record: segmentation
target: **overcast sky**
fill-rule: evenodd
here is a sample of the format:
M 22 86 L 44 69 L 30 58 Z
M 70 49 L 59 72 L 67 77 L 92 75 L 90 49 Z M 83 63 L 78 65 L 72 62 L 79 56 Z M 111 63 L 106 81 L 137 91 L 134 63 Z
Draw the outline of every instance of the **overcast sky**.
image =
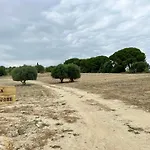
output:
M 82 58 L 100 55 L 110 55 L 116 51 L 126 47 L 130 47 L 130 46 L 139 48 L 146 53 L 148 62 L 150 62 L 150 0 L 0 0 L 0 65 L 10 66 L 28 64 L 33 65 L 37 63 L 41 64 L 45 66 L 54 65 L 64 62 L 64 60 L 73 57 L 77 57 Z

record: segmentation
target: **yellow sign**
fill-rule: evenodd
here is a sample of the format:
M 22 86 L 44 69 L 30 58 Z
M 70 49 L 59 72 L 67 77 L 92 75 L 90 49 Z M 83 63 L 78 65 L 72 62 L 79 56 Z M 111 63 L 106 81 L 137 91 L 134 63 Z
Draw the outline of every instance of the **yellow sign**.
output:
M 16 90 L 15 86 L 0 86 L 0 105 L 2 103 L 6 103 L 15 102 L 16 100 Z

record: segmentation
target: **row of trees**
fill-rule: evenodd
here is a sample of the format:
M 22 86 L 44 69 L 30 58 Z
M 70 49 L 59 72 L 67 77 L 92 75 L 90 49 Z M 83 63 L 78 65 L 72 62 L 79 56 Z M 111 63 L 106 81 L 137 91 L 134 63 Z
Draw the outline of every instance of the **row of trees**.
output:
M 71 82 L 73 82 L 75 78 L 76 79 L 80 78 L 81 74 L 80 76 L 80 70 L 78 66 L 74 64 L 69 64 L 67 65 L 61 64 L 57 66 L 52 70 L 51 76 L 56 79 L 60 79 L 61 83 L 63 83 L 63 80 L 66 79 L 70 79 Z M 17 67 L 12 70 L 11 75 L 13 80 L 15 81 L 19 81 L 24 85 L 25 85 L 27 80 L 36 80 L 37 78 L 37 76 L 38 72 L 36 67 L 34 66 L 29 66 L 25 65 L 23 66 Z
M 125 48 L 116 52 L 112 55 L 110 57 L 104 56 L 99 56 L 86 59 L 81 59 L 75 58 L 69 59 L 64 62 L 64 64 L 68 64 L 72 63 L 78 65 L 83 73 L 114 73 L 129 72 L 133 73 L 144 72 L 148 72 L 149 70 L 149 65 L 146 61 L 146 55 L 139 49 L 131 47 L 127 48 Z
M 72 64 L 79 66 L 81 72 L 84 73 L 115 73 L 128 72 L 132 73 L 145 72 L 149 72 L 150 68 L 149 64 L 146 61 L 146 56 L 141 50 L 137 48 L 129 47 L 130 48 L 125 48 L 116 52 L 109 57 L 105 56 L 99 56 L 86 59 L 81 59 L 75 58 L 69 59 L 64 62 L 65 65 Z M 45 68 L 44 66 L 40 65 L 37 63 L 36 67 L 35 65 L 36 70 L 38 73 L 51 72 L 57 67 L 55 66 L 50 66 Z M 11 75 L 12 70 L 16 68 L 17 67 L 12 67 L 6 68 L 3 66 L 1 66 L 0 69 L 0 76 L 6 75 L 7 74 Z

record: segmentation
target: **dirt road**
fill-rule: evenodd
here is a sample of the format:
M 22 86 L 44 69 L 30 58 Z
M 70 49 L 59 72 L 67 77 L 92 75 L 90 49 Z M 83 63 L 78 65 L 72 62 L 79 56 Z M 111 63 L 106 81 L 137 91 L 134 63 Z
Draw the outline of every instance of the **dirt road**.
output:
M 57 85 L 50 85 L 36 81 L 35 81 L 30 83 L 32 83 L 40 85 L 47 89 L 53 90 L 58 97 L 59 101 L 64 101 L 72 108 L 77 111 L 80 118 L 76 123 L 70 125 L 76 132 L 75 138 L 64 138 L 56 143 L 62 146 L 60 147 L 65 150 L 150 150 L 150 114 L 141 110 L 137 109 L 133 106 L 126 105 L 118 100 L 106 100 L 99 96 L 99 95 L 88 93 L 84 91 L 77 89 L 65 87 L 61 87 Z

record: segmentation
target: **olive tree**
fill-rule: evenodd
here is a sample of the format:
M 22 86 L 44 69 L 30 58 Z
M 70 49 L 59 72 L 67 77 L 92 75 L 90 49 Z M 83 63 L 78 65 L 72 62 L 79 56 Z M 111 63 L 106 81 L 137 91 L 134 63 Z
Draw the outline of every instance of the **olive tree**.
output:
M 37 71 L 35 67 L 29 66 L 23 65 L 25 66 L 18 67 L 12 70 L 11 76 L 12 74 L 12 79 L 15 81 L 19 81 L 24 85 L 25 85 L 27 80 L 36 80 L 37 78 Z
M 80 70 L 78 66 L 74 64 L 68 64 L 67 67 L 68 73 L 68 77 L 72 83 L 74 80 L 75 79 L 77 79 L 81 77 Z
M 67 71 L 67 66 L 62 64 L 59 64 L 59 65 L 53 68 L 51 74 L 52 77 L 56 79 L 60 79 L 61 83 L 63 83 L 63 80 L 66 78 L 68 78 L 68 72 L 67 74 L 68 69 Z

